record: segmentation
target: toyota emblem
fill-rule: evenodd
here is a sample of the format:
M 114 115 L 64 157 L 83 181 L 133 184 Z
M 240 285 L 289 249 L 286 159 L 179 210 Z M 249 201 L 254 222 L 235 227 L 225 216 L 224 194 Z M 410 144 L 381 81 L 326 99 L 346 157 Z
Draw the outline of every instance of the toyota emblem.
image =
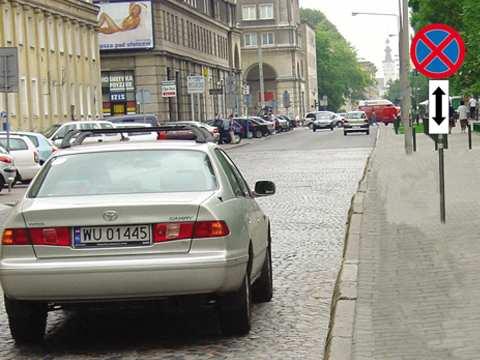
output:
M 118 212 L 113 210 L 108 210 L 104 212 L 103 215 L 104 220 L 110 222 L 117 220 L 119 216 Z

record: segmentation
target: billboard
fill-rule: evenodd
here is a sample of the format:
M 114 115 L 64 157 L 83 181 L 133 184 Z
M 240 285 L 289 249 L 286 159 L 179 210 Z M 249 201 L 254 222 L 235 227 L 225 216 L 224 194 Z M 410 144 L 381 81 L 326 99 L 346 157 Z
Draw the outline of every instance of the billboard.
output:
M 97 3 L 100 8 L 99 21 L 99 43 L 101 51 L 116 50 L 141 49 L 150 49 L 154 47 L 152 16 L 152 6 L 151 1 L 115 1 L 117 2 Z

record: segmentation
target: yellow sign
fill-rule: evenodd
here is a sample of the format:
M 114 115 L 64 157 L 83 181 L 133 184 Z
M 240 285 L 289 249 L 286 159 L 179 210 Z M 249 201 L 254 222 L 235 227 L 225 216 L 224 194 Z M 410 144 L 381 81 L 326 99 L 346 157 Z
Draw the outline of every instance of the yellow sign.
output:
M 208 78 L 209 74 L 209 69 L 207 68 L 203 68 L 202 72 L 204 77 L 207 78 Z

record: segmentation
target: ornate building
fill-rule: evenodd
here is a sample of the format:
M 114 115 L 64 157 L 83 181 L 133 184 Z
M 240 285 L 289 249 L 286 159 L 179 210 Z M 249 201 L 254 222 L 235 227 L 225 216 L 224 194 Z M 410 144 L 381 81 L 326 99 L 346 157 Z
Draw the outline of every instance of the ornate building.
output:
M 41 130 L 53 123 L 68 121 L 72 119 L 85 120 L 99 118 L 101 99 L 99 54 L 96 28 L 97 24 L 98 8 L 89 1 L 77 0 L 0 0 L 1 21 L 0 26 L 0 47 L 17 47 L 19 59 L 19 93 L 8 95 L 9 107 L 9 117 L 13 128 L 21 129 Z M 0 110 L 5 111 L 5 96 L 0 93 Z
M 393 58 L 392 55 L 392 50 L 390 46 L 390 41 L 387 39 L 385 51 L 385 58 L 383 62 L 384 82 L 387 87 L 389 83 L 394 81 L 398 79 L 398 73 L 396 63 Z
M 240 33 L 236 26 L 236 0 L 152 0 L 150 1 L 136 1 L 132 8 L 129 2 L 101 1 L 100 30 L 100 41 L 102 65 L 103 113 L 107 120 L 109 116 L 143 112 L 156 114 L 161 122 L 193 119 L 202 121 L 214 118 L 216 113 L 227 114 L 239 111 L 241 86 L 240 77 Z M 204 84 L 201 93 L 190 95 L 187 80 L 189 76 L 203 77 Z
M 254 113 L 261 109 L 260 72 L 260 63 L 263 64 L 264 94 L 264 104 L 273 108 L 275 112 L 301 116 L 313 106 L 318 95 L 316 67 L 316 50 L 315 35 L 312 29 L 300 22 L 299 0 L 239 0 L 237 17 L 242 34 L 242 59 L 243 81 L 249 86 L 250 94 L 246 99 L 248 113 Z

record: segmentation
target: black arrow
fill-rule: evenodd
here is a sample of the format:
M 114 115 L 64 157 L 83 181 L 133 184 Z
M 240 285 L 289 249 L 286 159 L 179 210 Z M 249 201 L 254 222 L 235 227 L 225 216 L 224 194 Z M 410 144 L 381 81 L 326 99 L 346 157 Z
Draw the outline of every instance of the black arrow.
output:
M 442 113 L 443 112 L 442 99 L 442 98 L 445 94 L 445 93 L 440 87 L 436 87 L 438 88 L 433 92 L 433 95 L 435 95 L 436 109 L 436 113 L 433 119 L 440 126 L 445 119 L 445 118 Z

